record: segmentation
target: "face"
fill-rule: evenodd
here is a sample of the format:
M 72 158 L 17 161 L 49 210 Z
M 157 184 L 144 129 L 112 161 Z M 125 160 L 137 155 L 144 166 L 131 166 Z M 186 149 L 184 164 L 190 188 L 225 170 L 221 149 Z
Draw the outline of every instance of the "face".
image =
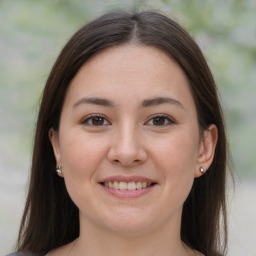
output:
M 183 204 L 192 186 L 194 178 L 200 175 L 199 169 L 202 165 L 206 170 L 211 163 L 216 135 L 210 128 L 200 139 L 196 110 L 187 79 L 180 67 L 169 57 L 158 49 L 147 46 L 123 45 L 110 48 L 98 54 L 83 65 L 72 81 L 66 95 L 61 115 L 59 132 L 50 130 L 50 138 L 54 149 L 57 165 L 62 165 L 65 182 L 68 192 L 80 211 L 80 223 L 92 227 L 99 227 L 103 230 L 128 233 L 147 232 L 168 226 L 174 227 L 180 220 Z

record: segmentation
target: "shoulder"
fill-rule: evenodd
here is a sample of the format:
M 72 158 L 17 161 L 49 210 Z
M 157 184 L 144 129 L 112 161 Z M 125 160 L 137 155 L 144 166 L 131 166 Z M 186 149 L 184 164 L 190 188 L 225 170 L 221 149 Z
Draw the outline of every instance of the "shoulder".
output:
M 7 256 L 43 256 L 43 254 L 33 253 L 27 252 L 23 252 L 19 251 L 21 252 L 16 252 L 6 255 Z
M 74 241 L 70 243 L 59 247 L 52 250 L 48 252 L 45 256 L 60 256 L 67 255 L 69 251 L 70 251 L 74 244 Z

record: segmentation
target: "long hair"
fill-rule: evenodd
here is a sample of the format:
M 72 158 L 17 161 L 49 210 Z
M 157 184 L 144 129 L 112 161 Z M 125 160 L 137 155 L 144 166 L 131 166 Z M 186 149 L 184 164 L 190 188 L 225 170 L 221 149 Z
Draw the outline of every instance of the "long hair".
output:
M 208 256 L 225 255 L 227 239 L 227 227 L 225 194 L 227 143 L 222 112 L 217 93 L 217 89 L 212 75 L 203 55 L 198 46 L 189 34 L 173 20 L 159 13 L 146 11 L 137 13 L 121 12 L 112 12 L 102 16 L 84 26 L 74 34 L 62 50 L 53 67 L 46 83 L 42 97 L 35 135 L 30 181 L 26 204 L 20 228 L 17 249 L 45 253 L 52 249 L 70 242 L 79 236 L 79 211 L 70 198 L 68 194 L 63 180 L 58 177 L 55 172 L 56 163 L 52 147 L 48 137 L 49 128 L 59 129 L 60 114 L 68 86 L 82 65 L 92 57 L 107 48 L 123 44 L 135 44 L 152 46 L 162 50 L 179 64 L 187 77 L 196 106 L 199 128 L 201 132 L 211 124 L 215 124 L 218 129 L 218 139 L 213 162 L 206 174 L 199 178 L 195 179 L 192 189 L 184 204 L 181 225 L 181 239 L 190 247 Z

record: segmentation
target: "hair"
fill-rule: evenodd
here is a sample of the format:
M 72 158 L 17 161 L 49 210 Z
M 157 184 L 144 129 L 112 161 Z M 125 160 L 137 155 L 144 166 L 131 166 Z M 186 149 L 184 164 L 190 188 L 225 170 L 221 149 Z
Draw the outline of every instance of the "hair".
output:
M 171 19 L 159 13 L 151 11 L 145 11 L 133 13 L 119 11 L 105 14 L 80 28 L 67 43 L 59 55 L 51 71 L 45 86 L 41 102 L 36 129 L 29 188 L 23 216 L 20 228 L 17 246 L 17 250 L 27 250 L 33 252 L 46 253 L 52 249 L 70 242 L 79 236 L 79 210 L 69 197 L 63 180 L 55 174 L 56 162 L 51 144 L 47 133 L 52 128 L 58 131 L 63 102 L 70 83 L 83 64 L 98 53 L 110 47 L 125 44 L 132 44 L 152 46 L 163 51 L 178 63 L 187 77 L 196 107 L 198 119 L 199 130 L 203 131 L 208 128 L 210 124 L 215 124 L 218 129 L 218 138 L 213 161 L 208 171 L 202 176 L 196 179 L 184 204 L 181 223 L 181 240 L 192 248 L 208 256 L 225 255 L 227 246 L 227 225 L 225 192 L 226 182 L 226 174 L 227 144 L 223 117 L 215 83 L 212 74 L 200 49 L 193 39 L 181 26 Z

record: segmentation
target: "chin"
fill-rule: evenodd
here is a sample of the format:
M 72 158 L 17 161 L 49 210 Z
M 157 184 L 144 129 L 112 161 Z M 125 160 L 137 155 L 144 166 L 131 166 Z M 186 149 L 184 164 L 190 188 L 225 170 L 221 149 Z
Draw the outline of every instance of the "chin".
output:
M 104 221 L 105 228 L 106 228 L 113 231 L 111 232 L 116 232 L 122 234 L 126 236 L 133 236 L 137 234 L 139 235 L 144 233 L 150 230 L 154 226 L 154 222 L 156 225 L 156 216 L 147 212 L 147 214 L 140 209 L 132 209 L 126 208 L 115 212 L 115 214 L 111 216 L 106 216 L 106 221 Z

